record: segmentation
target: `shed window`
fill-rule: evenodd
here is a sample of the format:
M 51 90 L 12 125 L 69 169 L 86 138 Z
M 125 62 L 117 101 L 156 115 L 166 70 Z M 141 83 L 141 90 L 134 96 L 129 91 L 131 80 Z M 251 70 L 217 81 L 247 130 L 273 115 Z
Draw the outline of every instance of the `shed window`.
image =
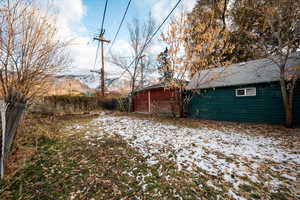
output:
M 254 87 L 250 88 L 242 88 L 236 89 L 236 95 L 237 97 L 248 96 L 256 96 L 256 88 Z

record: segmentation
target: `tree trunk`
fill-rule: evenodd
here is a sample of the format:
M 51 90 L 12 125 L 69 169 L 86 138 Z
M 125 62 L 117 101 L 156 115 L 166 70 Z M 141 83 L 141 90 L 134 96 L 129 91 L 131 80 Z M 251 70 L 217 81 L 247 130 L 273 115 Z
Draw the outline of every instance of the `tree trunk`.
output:
M 177 93 L 177 105 L 179 105 L 179 117 L 183 117 L 183 93 L 181 88 L 180 88 Z
M 288 128 L 293 128 L 293 109 L 291 109 L 291 105 L 287 105 L 285 108 L 285 126 Z
M 141 62 L 141 78 L 140 87 L 143 88 L 144 86 L 144 64 L 145 63 Z
M 284 79 L 284 76 L 281 76 L 280 79 L 281 92 L 283 101 L 284 108 L 285 114 L 285 126 L 288 128 L 292 128 L 293 126 L 293 103 L 294 85 L 293 85 L 288 89 L 286 82 Z M 294 84 L 293 82 L 292 84 Z
M 130 93 L 129 98 L 128 105 L 129 103 L 128 108 L 128 112 L 132 112 L 133 110 L 133 94 L 131 94 Z
M 128 105 L 129 103 L 128 108 L 128 112 L 133 112 L 133 99 L 135 88 L 135 79 L 132 80 L 131 91 L 129 95 L 129 100 Z

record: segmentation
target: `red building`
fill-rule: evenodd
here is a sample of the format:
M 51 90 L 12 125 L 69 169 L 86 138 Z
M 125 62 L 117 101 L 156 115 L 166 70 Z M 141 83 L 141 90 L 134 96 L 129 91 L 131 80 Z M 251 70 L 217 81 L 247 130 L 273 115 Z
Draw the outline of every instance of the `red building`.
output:
M 179 106 L 176 100 L 176 90 L 174 89 L 170 89 L 164 88 L 164 84 L 163 83 L 150 86 L 136 92 L 133 99 L 133 104 L 134 112 L 141 113 L 156 114 L 163 115 L 178 116 L 179 114 Z

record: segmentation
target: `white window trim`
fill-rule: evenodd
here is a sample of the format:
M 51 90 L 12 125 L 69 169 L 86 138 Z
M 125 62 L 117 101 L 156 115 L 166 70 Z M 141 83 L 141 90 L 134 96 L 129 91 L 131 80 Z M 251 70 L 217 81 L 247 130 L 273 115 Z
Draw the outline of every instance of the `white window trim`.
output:
M 251 87 L 247 88 L 239 88 L 235 90 L 235 93 L 236 97 L 241 97 L 256 96 L 257 95 L 256 88 L 257 87 Z M 250 89 L 254 89 L 255 91 L 255 93 L 253 94 L 247 94 L 247 90 L 249 90 Z M 244 90 L 244 95 L 238 95 L 238 90 Z

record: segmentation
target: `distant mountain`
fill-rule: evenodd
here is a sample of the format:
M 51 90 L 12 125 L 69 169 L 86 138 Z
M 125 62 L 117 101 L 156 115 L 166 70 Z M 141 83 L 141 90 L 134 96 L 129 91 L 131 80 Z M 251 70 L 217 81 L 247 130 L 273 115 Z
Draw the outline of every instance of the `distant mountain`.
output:
M 96 89 L 99 88 L 99 77 L 93 74 L 83 74 L 79 75 L 69 74 L 68 75 L 64 75 L 56 76 L 58 78 L 66 78 L 73 79 L 77 80 L 86 85 L 90 88 L 92 89 Z
M 68 76 L 54 76 L 47 79 L 44 86 L 45 89 L 44 94 L 47 95 L 89 95 L 95 93 L 95 90 L 91 88 L 79 80 L 76 79 Z
M 130 78 L 129 78 L 125 76 L 121 77 L 115 75 L 111 75 L 105 80 L 106 82 L 106 86 L 108 91 L 116 91 L 124 94 L 129 92 L 130 90 Z M 70 75 L 65 75 L 55 76 L 60 79 L 63 78 L 78 80 L 79 81 L 83 84 L 87 86 L 91 89 L 100 89 L 99 86 L 100 84 L 99 75 L 93 74 L 76 74 L 78 75 L 72 74 L 68 74 Z M 150 85 L 154 83 L 157 83 L 157 80 L 153 77 L 148 77 L 144 84 L 146 86 Z
M 113 91 L 117 91 L 123 94 L 128 93 L 130 90 L 130 81 L 129 79 L 121 78 L 119 79 L 117 79 L 111 82 L 108 86 L 108 90 Z

